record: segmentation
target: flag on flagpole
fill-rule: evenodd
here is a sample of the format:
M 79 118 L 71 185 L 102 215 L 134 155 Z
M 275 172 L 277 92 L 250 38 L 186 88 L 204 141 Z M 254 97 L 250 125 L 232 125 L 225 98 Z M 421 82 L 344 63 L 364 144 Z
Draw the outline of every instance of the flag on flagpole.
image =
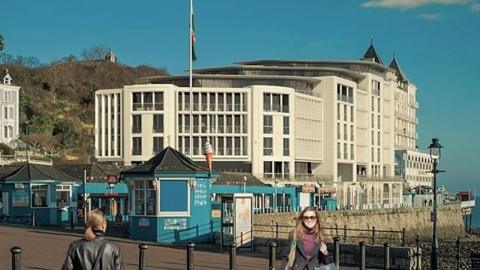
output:
M 194 19 L 193 7 L 192 5 L 191 12 L 191 27 L 190 25 L 191 42 L 192 46 L 191 47 L 192 52 L 191 53 L 192 57 L 192 61 L 196 61 L 196 59 L 197 59 L 195 50 L 196 38 L 195 26 Z

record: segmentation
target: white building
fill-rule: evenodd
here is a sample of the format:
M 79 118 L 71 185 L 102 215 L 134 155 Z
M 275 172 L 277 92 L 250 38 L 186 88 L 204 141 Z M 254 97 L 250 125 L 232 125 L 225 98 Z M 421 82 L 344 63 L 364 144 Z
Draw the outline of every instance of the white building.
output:
M 7 70 L 5 70 L 5 74 L 0 84 L 0 142 L 5 144 L 9 144 L 13 140 L 17 139 L 19 135 L 19 92 L 20 87 L 12 85 L 12 79 Z
M 188 76 L 175 76 L 144 78 L 141 84 L 127 85 L 120 89 L 97 90 L 95 101 L 96 109 L 95 156 L 100 161 L 116 161 L 127 165 L 143 163 L 168 144 L 198 161 L 204 161 L 202 148 L 206 141 L 212 143 L 215 153 L 214 169 L 249 172 L 268 182 L 283 184 L 313 183 L 318 186 L 333 189 L 340 205 L 370 207 L 381 205 L 401 204 L 402 194 L 402 180 L 395 176 L 395 151 L 397 130 L 396 99 L 400 84 L 397 69 L 384 66 L 371 45 L 362 60 L 342 61 L 281 61 L 271 60 L 244 62 L 232 67 L 197 69 L 193 77 L 194 86 L 190 91 Z M 404 145 L 416 145 L 411 141 L 407 140 Z

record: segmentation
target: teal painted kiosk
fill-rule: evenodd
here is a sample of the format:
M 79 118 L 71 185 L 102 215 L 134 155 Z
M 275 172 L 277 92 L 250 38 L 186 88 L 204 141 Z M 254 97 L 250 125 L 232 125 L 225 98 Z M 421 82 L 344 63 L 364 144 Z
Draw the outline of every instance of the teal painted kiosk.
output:
M 168 147 L 140 166 L 123 171 L 120 175 L 120 179 L 128 184 L 131 207 L 129 229 L 131 239 L 153 241 L 163 243 L 172 243 L 181 244 L 189 241 L 202 242 L 210 242 L 214 240 L 215 232 L 220 231 L 220 224 L 212 222 L 211 213 L 211 185 L 214 179 L 218 178 L 218 174 L 212 173 L 196 164 L 189 158 L 170 147 Z
M 29 224 L 33 225 L 33 215 L 35 216 L 35 225 L 60 225 L 63 223 L 68 223 L 71 216 L 75 218 L 76 214 L 77 202 L 75 194 L 79 184 L 70 176 L 50 165 L 30 163 L 18 166 L 6 166 L 1 168 L 0 187 L 1 198 L 0 199 L 2 205 L 0 215 L 6 222 Z

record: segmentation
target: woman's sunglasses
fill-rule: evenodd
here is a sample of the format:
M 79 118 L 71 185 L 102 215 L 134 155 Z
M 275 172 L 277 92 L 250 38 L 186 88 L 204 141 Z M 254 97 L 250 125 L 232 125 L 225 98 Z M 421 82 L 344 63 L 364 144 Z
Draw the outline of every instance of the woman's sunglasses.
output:
M 317 217 L 315 216 L 303 216 L 302 219 L 307 221 L 308 220 L 312 220 L 312 221 L 317 219 Z

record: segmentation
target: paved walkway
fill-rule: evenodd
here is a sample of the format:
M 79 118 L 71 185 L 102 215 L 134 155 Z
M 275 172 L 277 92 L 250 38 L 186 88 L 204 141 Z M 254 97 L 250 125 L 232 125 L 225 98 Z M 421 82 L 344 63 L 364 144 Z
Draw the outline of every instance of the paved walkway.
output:
M 15 227 L 0 225 L 0 269 L 11 269 L 11 259 L 10 248 L 14 246 L 18 246 L 22 247 L 21 262 L 22 269 L 34 269 L 38 270 L 53 269 L 61 269 L 69 243 L 81 237 L 81 234 L 75 233 L 27 228 L 29 227 Z M 184 248 L 179 247 L 153 246 L 151 244 L 146 252 L 146 263 L 147 269 L 163 269 L 167 270 L 178 269 L 186 269 L 186 252 Z M 228 269 L 229 265 L 229 257 L 228 253 L 221 253 L 210 251 L 195 251 L 195 270 L 208 269 L 215 270 Z M 124 262 L 127 269 L 138 269 L 138 242 L 126 239 L 113 238 L 111 240 L 117 243 L 120 247 L 124 256 Z M 256 257 L 249 254 L 239 254 L 237 257 L 237 269 L 268 269 L 268 259 Z M 341 267 L 341 269 L 357 269 L 355 268 Z M 277 270 L 280 266 L 280 261 L 277 261 Z

